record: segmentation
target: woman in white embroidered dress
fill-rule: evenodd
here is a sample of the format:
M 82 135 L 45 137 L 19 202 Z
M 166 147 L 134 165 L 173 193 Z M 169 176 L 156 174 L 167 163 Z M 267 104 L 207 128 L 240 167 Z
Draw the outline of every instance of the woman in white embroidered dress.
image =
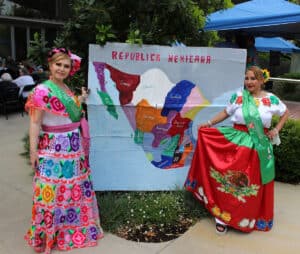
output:
M 186 181 L 185 186 L 199 201 L 203 202 L 208 211 L 216 218 L 216 233 L 225 235 L 229 226 L 247 233 L 254 230 L 269 231 L 273 225 L 274 191 L 274 180 L 275 174 L 273 149 L 270 141 L 278 140 L 278 135 L 288 117 L 289 113 L 285 104 L 273 94 L 263 90 L 264 78 L 263 72 L 258 66 L 251 66 L 246 70 L 244 83 L 246 90 L 233 94 L 228 106 L 206 123 L 199 125 L 197 145 Z M 223 121 L 230 116 L 234 127 L 226 127 L 210 128 L 215 124 Z M 275 128 L 270 129 L 273 115 L 279 115 L 280 118 Z

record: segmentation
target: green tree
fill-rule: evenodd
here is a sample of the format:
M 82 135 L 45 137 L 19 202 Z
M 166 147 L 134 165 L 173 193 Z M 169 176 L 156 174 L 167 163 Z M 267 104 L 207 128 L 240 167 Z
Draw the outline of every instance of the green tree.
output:
M 43 41 L 40 36 L 38 32 L 34 33 L 34 40 L 30 41 L 30 46 L 27 54 L 27 58 L 31 60 L 36 64 L 38 65 L 45 66 L 47 65 L 46 57 L 48 52 L 51 49 L 46 46 L 48 43 L 47 41 Z
M 204 32 L 203 29 L 207 15 L 212 12 L 233 6 L 231 0 L 202 1 L 198 0 L 147 0 L 149 1 L 138 0 L 70 0 L 71 16 L 55 41 L 55 46 L 60 47 L 67 47 L 83 58 L 82 65 L 82 71 L 87 74 L 88 45 L 96 43 L 103 45 L 108 41 L 129 42 L 127 43 L 169 45 L 176 39 L 189 46 L 209 46 L 214 44 L 218 37 L 216 32 Z

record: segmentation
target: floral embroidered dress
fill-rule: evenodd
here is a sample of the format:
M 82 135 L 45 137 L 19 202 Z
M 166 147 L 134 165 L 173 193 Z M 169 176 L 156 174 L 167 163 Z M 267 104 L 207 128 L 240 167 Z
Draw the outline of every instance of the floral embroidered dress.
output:
M 226 109 L 235 127 L 201 128 L 198 133 L 197 145 L 188 175 L 185 184 L 186 189 L 192 192 L 195 197 L 201 202 L 203 202 L 205 206 L 212 215 L 226 224 L 241 231 L 248 232 L 255 230 L 267 231 L 271 229 L 273 225 L 274 191 L 274 159 L 272 146 L 264 134 L 271 125 L 271 120 L 273 115 L 283 115 L 286 110 L 286 106 L 272 93 L 267 93 L 265 97 L 261 98 L 254 98 L 253 105 L 257 113 L 257 120 L 261 123 L 263 138 L 266 143 L 265 149 L 261 150 L 262 142 L 256 142 L 251 135 L 251 128 L 255 129 L 252 123 L 245 123 L 245 114 L 243 110 L 244 99 L 242 91 L 233 95 Z M 266 153 L 260 156 L 261 151 Z
M 29 96 L 26 105 L 27 110 L 39 109 L 44 111 L 42 127 L 39 137 L 38 149 L 39 157 L 39 166 L 35 173 L 33 181 L 33 189 L 34 189 L 31 226 L 24 238 L 33 247 L 41 247 L 46 253 L 50 253 L 51 249 L 68 250 L 74 248 L 79 248 L 89 246 L 93 246 L 97 244 L 97 240 L 103 237 L 103 232 L 100 225 L 97 203 L 87 160 L 84 154 L 81 142 L 81 135 L 78 123 L 72 123 L 65 106 L 55 95 L 51 89 L 44 84 L 39 84 Z M 69 92 L 69 96 L 79 105 L 73 93 Z M 73 128 L 65 128 L 65 126 L 71 126 L 75 124 Z

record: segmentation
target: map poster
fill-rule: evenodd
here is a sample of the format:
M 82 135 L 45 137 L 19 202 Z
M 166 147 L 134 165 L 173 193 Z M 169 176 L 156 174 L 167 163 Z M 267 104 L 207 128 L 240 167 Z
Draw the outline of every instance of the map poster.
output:
M 90 95 L 87 102 L 91 137 L 90 162 L 95 190 L 171 190 L 183 188 L 186 176 L 192 159 L 197 137 L 197 125 L 210 119 L 214 114 L 223 109 L 228 103 L 232 94 L 243 86 L 243 82 L 245 67 L 246 51 L 242 49 L 232 49 L 200 47 L 176 47 L 152 45 L 145 45 L 141 46 L 122 43 L 109 43 L 104 46 L 94 45 L 89 45 L 89 59 L 88 86 L 90 90 Z M 230 124 L 229 120 L 221 125 Z

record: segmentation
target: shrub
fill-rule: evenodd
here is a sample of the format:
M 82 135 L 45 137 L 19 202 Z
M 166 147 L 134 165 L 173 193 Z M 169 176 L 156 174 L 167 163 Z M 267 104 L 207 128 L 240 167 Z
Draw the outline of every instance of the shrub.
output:
M 276 172 L 276 176 L 275 180 L 283 182 L 292 183 L 300 183 L 300 156 L 299 158 L 300 150 L 300 120 L 289 119 L 285 124 L 280 133 L 281 144 L 278 146 L 274 146 L 275 164 Z M 279 119 L 278 117 L 273 119 L 272 126 L 275 126 Z
M 159 226 L 159 230 L 166 233 L 170 228 L 183 227 L 183 225 L 188 225 L 186 229 L 193 224 L 199 219 L 208 216 L 206 209 L 192 196 L 192 194 L 184 190 L 177 190 L 175 191 L 156 191 L 110 192 L 96 192 L 98 203 L 100 207 L 101 220 L 101 224 L 104 230 L 115 234 L 119 234 L 123 231 L 133 231 L 142 228 L 147 231 Z

